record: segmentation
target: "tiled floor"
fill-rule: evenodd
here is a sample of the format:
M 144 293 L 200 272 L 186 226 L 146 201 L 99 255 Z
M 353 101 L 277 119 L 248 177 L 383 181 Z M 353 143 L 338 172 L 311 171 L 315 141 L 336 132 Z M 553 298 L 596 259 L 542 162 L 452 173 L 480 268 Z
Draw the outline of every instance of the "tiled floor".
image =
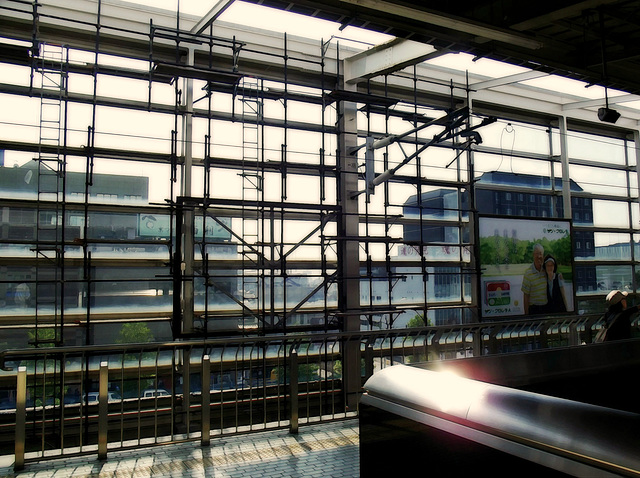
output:
M 13 456 L 0 457 L 0 476 L 13 478 L 84 477 L 98 478 L 155 477 L 275 478 L 312 477 L 353 478 L 359 477 L 359 450 L 358 419 L 348 420 L 300 427 L 298 435 L 292 435 L 286 430 L 279 430 L 224 437 L 211 438 L 211 447 L 201 447 L 199 441 L 137 449 L 132 451 L 110 452 L 106 461 L 99 461 L 96 455 L 53 460 L 26 464 L 24 471 L 13 473 Z

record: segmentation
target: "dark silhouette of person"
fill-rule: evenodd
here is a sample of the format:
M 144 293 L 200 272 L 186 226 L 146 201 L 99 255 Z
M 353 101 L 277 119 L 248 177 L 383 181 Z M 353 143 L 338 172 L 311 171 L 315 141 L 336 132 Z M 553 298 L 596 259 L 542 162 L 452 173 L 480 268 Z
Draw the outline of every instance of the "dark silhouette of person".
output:
M 604 316 L 606 324 L 606 333 L 603 341 L 611 341 L 631 338 L 631 317 L 640 311 L 640 309 L 637 305 L 632 307 L 627 308 L 627 298 L 628 294 L 626 291 L 614 290 L 606 296 L 607 309 Z

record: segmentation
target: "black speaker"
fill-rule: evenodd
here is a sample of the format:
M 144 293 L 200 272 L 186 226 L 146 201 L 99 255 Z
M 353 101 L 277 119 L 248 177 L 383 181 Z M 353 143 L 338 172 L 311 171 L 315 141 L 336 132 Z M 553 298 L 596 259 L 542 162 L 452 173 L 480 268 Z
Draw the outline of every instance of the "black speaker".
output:
M 598 116 L 599 120 L 605 122 L 614 123 L 620 118 L 621 114 L 615 110 L 604 107 L 598 108 Z

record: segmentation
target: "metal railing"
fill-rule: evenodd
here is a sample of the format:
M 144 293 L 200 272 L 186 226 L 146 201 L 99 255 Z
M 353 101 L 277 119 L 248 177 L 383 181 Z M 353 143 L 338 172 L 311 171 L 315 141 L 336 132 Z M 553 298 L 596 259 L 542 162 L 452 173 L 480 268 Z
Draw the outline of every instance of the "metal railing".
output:
M 199 439 L 203 445 L 208 445 L 211 436 L 287 427 L 295 434 L 301 424 L 357 416 L 357 409 L 351 407 L 344 379 L 348 367 L 357 367 L 362 384 L 374 371 L 394 364 L 444 360 L 590 343 L 602 324 L 596 316 L 566 316 L 562 317 L 408 329 L 222 339 L 156 344 L 143 344 L 10 350 L 0 353 L 0 390 L 8 397 L 0 410 L 0 454 L 15 454 L 15 469 L 21 469 L 26 462 L 72 455 L 97 453 L 100 458 L 106 458 L 108 451 Z M 342 363 L 343 353 L 350 346 L 359 350 L 360 363 Z

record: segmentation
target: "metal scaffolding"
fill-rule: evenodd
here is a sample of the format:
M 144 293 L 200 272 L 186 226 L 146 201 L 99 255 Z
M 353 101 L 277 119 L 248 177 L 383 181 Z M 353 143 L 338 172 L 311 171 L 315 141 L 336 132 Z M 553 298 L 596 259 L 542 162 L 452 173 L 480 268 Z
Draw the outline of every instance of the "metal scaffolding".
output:
M 94 342 L 96 328 L 129 317 L 171 326 L 172 338 L 394 327 L 412 316 L 438 322 L 450 312 L 460 323 L 481 320 L 477 193 L 492 188 L 478 180 L 490 167 L 478 168 L 477 157 L 495 158 L 505 154 L 499 147 L 480 145 L 481 128 L 500 116 L 545 128 L 549 152 L 517 152 L 524 160 L 539 161 L 553 178 L 563 177 L 562 187 L 540 191 L 571 217 L 571 198 L 597 199 L 597 193 L 570 190 L 569 166 L 617 170 L 625 172 L 624 202 L 627 216 L 634 216 L 633 164 L 615 165 L 573 160 L 566 155 L 567 121 L 557 123 L 552 110 L 542 113 L 526 104 L 506 109 L 493 97 L 481 98 L 478 83 L 446 71 L 428 77 L 416 65 L 428 53 L 398 40 L 391 46 L 407 48 L 410 57 L 394 58 L 393 51 L 377 48 L 354 53 L 336 38 L 317 43 L 254 31 L 239 31 L 216 22 L 216 11 L 199 23 L 174 11 L 150 19 L 140 12 L 118 21 L 119 7 L 80 1 L 77 14 L 64 18 L 55 4 L 13 0 L 10 13 L 29 27 L 25 32 L 12 25 L 6 34 L 28 45 L 1 50 L 10 62 L 32 67 L 30 87 L 3 86 L 8 94 L 40 96 L 40 134 L 31 146 L 7 144 L 7 148 L 32 149 L 38 160 L 36 199 L 28 203 L 38 219 L 33 243 L 35 275 L 28 283 L 38 329 L 53 323 L 55 345 L 71 341 Z M 108 109 L 163 118 L 150 148 L 147 133 L 131 131 L 132 144 L 120 139 L 111 142 L 100 122 Z M 139 192 L 109 193 L 114 183 L 126 190 L 124 167 L 101 173 L 103 161 L 158 167 L 154 174 L 140 172 Z M 146 95 L 102 94 L 104 83 L 125 78 L 147 86 Z M 68 105 L 88 106 L 85 119 L 86 139 L 81 142 L 66 120 Z M 121 298 L 153 306 L 114 311 L 108 308 Z M 68 87 L 69 78 L 93 79 L 92 92 Z M 608 232 L 588 224 L 578 224 L 579 233 Z M 627 131 L 611 132 L 605 132 L 627 143 Z M 36 332 L 34 343 L 42 345 L 49 339 Z M 433 206 L 445 193 L 450 205 Z M 165 191 L 164 197 L 149 200 L 150 192 Z M 597 300 L 598 290 L 590 290 L 588 300 Z M 382 64 L 387 52 L 395 64 Z M 577 120 L 570 127 L 588 130 Z M 560 160 L 552 150 L 560 142 Z M 630 226 L 619 234 L 636 234 Z M 618 201 L 618 194 L 601 200 Z
M 65 250 L 64 246 L 66 213 L 65 200 L 68 69 L 68 50 L 66 46 L 35 41 L 39 52 L 32 62 L 32 77 L 37 77 L 40 96 L 39 135 L 37 161 L 34 178 L 27 172 L 26 182 L 37 181 L 37 193 L 35 249 L 37 264 L 35 270 L 35 331 L 32 343 L 36 347 L 49 345 L 60 345 L 64 343 L 64 318 Z

